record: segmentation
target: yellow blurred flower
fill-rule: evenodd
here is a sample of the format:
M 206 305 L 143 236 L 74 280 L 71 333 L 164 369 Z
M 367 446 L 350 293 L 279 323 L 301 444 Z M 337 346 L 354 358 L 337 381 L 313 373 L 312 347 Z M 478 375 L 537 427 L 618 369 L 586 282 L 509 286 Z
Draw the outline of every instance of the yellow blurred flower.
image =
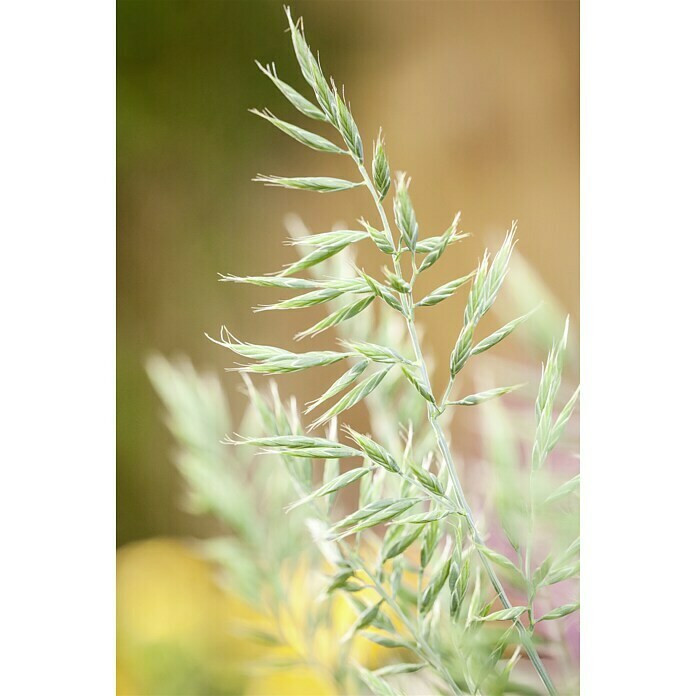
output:
M 223 590 L 215 581 L 212 567 L 181 542 L 167 539 L 156 539 L 129 545 L 119 550 L 117 556 L 117 670 L 119 675 L 117 693 L 126 696 L 214 694 L 242 694 L 245 664 L 260 657 L 264 651 L 257 643 L 234 636 L 229 624 L 240 621 L 257 622 L 261 617 L 249 605 Z
M 245 696 L 332 696 L 338 693 L 331 679 L 321 675 L 317 671 L 303 667 L 266 673 L 250 679 L 246 686 Z
M 333 677 L 346 660 L 354 660 L 371 669 L 385 663 L 391 652 L 360 636 L 353 639 L 347 652 L 341 640 L 356 619 L 355 611 L 342 593 L 323 598 L 325 574 L 302 559 L 279 569 L 277 588 L 265 588 L 267 613 L 259 611 L 215 582 L 215 568 L 180 540 L 154 539 L 121 548 L 117 555 L 117 696 L 196 696 L 246 694 L 253 696 L 332 696 L 339 692 Z M 372 604 L 379 598 L 373 590 L 360 592 L 363 601 Z

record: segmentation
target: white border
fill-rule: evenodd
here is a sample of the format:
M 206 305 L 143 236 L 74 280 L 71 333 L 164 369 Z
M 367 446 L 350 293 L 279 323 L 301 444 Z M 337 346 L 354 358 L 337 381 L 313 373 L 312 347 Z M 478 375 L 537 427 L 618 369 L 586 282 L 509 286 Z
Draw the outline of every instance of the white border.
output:
M 591 696 L 609 694 L 680 694 L 692 690 L 692 659 L 693 505 L 696 464 L 694 449 L 696 387 L 694 376 L 695 228 L 692 210 L 696 181 L 693 173 L 696 130 L 694 12 L 691 2 L 581 1 L 581 136 L 582 450 L 582 693 Z
M 0 506 L 2 537 L 0 588 L 3 643 L 0 694 L 113 694 L 114 675 L 115 413 L 115 26 L 113 3 L 85 0 L 77 2 L 4 3 L 0 20 L 0 57 L 3 105 L 0 114 L 1 207 L 0 292 L 2 299 L 2 420 Z
M 3 306 L 3 428 L 0 509 L 3 535 L 2 618 L 7 647 L 0 676 L 0 693 L 108 693 L 113 686 L 114 606 L 114 209 L 114 5 L 87 0 L 69 3 L 13 3 L 4 8 L 0 29 L 0 62 L 3 66 L 2 179 L 0 278 Z M 690 3 L 582 0 L 582 217 L 583 523 L 582 642 L 583 694 L 677 694 L 690 686 L 694 462 L 694 366 L 693 315 L 695 267 L 693 221 L 695 138 L 693 9 Z

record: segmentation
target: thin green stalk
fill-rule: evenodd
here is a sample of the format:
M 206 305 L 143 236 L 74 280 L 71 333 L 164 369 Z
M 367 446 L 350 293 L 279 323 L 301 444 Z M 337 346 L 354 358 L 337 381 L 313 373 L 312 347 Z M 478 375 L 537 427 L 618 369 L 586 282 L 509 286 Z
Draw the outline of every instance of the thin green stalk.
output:
M 504 589 L 490 563 L 480 550 L 483 543 L 475 524 L 472 511 L 466 500 L 446 438 L 437 419 L 441 412 L 434 406 L 427 404 L 428 419 L 436 437 L 440 451 L 445 462 L 449 476 L 453 484 L 457 503 L 462 510 L 472 539 L 477 547 L 477 552 L 483 567 L 504 608 L 508 609 L 512 607 Z M 426 387 L 432 394 L 432 388 L 423 357 L 417 332 L 413 318 L 413 302 L 411 292 L 401 298 L 406 319 L 408 331 L 416 359 Z M 523 623 L 517 618 L 514 623 L 518 631 L 523 646 L 550 696 L 557 696 L 557 692 L 537 652 Z M 365 167 L 356 160 L 363 179 L 373 198 L 386 233 L 394 239 L 387 217 L 381 202 Z M 395 254 L 392 256 L 396 275 L 402 278 L 400 266 Z
M 535 509 L 535 471 L 532 467 L 529 480 L 529 510 L 527 534 L 527 541 L 525 551 L 525 573 L 528 591 L 528 614 L 530 630 L 533 630 L 534 624 L 534 612 L 533 605 L 535 597 L 535 593 L 532 581 L 532 552 L 536 510 Z
M 444 412 L 452 390 L 454 385 L 454 381 L 450 375 L 448 382 L 448 384 L 443 395 L 439 409 L 440 413 Z

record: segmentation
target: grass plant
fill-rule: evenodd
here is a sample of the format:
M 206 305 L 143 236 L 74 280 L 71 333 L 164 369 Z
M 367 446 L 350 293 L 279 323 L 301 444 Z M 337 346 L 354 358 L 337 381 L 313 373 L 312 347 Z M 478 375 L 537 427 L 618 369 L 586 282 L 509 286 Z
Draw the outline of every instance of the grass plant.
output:
M 355 616 L 340 638 L 341 652 L 331 672 L 339 692 L 356 693 L 366 688 L 379 695 L 406 693 L 497 694 L 512 693 L 561 693 L 539 648 L 550 638 L 538 636 L 538 625 L 561 620 L 579 608 L 577 601 L 549 607 L 548 587 L 578 577 L 579 539 L 562 549 L 555 548 L 538 564 L 538 528 L 545 515 L 563 515 L 563 503 L 577 492 L 579 477 L 562 480 L 550 491 L 547 463 L 573 413 L 579 391 L 559 404 L 563 363 L 568 341 L 568 324 L 551 347 L 540 376 L 535 405 L 535 427 L 524 486 L 504 495 L 499 518 L 483 527 L 462 484 L 447 428 L 456 410 L 503 398 L 521 385 L 486 384 L 477 392 L 456 397 L 460 375 L 512 334 L 531 315 L 531 311 L 509 321 L 489 335 L 480 335 L 480 322 L 495 303 L 507 277 L 517 238 L 517 224 L 513 221 L 498 250 L 484 252 L 476 268 L 423 295 L 417 281 L 463 238 L 458 212 L 442 235 L 423 237 L 409 191 L 411 181 L 403 172 L 393 175 L 381 130 L 372 144 L 370 162 L 344 90 L 325 71 L 306 41 L 303 25 L 286 9 L 291 40 L 310 99 L 280 78 L 274 64 L 258 67 L 315 129 L 310 131 L 262 109 L 252 112 L 299 143 L 323 154 L 348 158 L 355 164 L 355 179 L 258 175 L 256 180 L 269 186 L 331 194 L 364 188 L 373 209 L 351 229 L 335 229 L 315 234 L 295 232 L 290 241 L 301 253 L 300 258 L 277 272 L 256 276 L 223 275 L 220 280 L 294 292 L 259 311 L 297 311 L 319 305 L 329 308 L 324 317 L 294 336 L 303 343 L 329 330 L 338 336 L 334 350 L 297 350 L 243 341 L 225 327 L 212 340 L 235 355 L 250 404 L 249 417 L 223 443 L 237 448 L 255 487 L 269 489 L 263 512 L 229 505 L 229 492 L 242 501 L 239 479 L 231 480 L 218 445 L 199 443 L 211 451 L 202 470 L 199 456 L 182 456 L 180 466 L 203 504 L 234 528 L 238 544 L 259 553 L 267 561 L 259 572 L 270 584 L 279 564 L 291 557 L 303 535 L 312 540 L 314 564 L 327 572 L 320 603 L 341 594 Z M 416 317 L 467 287 L 469 291 L 459 333 L 450 351 L 448 384 L 441 395 L 435 393 Z M 293 399 L 284 402 L 274 381 L 269 396 L 251 378 L 310 371 L 329 365 L 341 366 L 342 374 L 301 410 Z M 161 359 L 151 364 L 151 375 L 172 411 L 178 403 L 172 391 L 183 375 Z M 369 275 L 357 265 L 355 248 L 373 243 L 386 260 L 381 277 Z M 360 662 L 351 648 L 357 639 L 370 641 L 394 655 L 376 668 Z M 369 408 L 372 432 L 358 432 L 347 419 L 360 402 Z M 213 388 L 198 418 L 221 419 L 220 397 Z M 509 554 L 493 548 L 486 530 L 498 526 L 505 532 Z M 281 513 L 284 548 L 260 550 L 272 538 Z M 259 468 L 245 452 L 261 453 L 266 464 Z M 346 490 L 354 488 L 355 507 L 346 510 Z M 319 610 L 309 623 L 315 632 L 323 620 Z M 179 416 L 172 427 L 186 429 L 186 419 Z M 253 595 L 256 574 L 251 574 L 248 589 Z M 286 473 L 273 482 L 279 464 Z M 254 522 L 264 516 L 265 531 Z M 274 601 L 283 604 L 281 587 Z M 203 472 L 218 472 L 212 481 Z

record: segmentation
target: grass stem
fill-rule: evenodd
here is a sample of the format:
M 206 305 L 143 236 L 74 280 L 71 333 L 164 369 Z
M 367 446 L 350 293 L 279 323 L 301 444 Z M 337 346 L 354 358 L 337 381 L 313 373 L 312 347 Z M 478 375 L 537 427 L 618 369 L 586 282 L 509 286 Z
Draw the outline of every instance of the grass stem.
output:
M 477 548 L 477 552 L 485 572 L 504 608 L 508 610 L 512 606 L 501 583 L 487 558 L 479 549 L 484 544 L 477 530 L 471 509 L 465 497 L 455 466 L 450 449 L 438 420 L 440 413 L 437 407 L 428 404 L 428 419 L 435 436 L 449 475 L 454 487 L 456 502 L 464 514 L 469 533 Z M 413 350 L 426 387 L 432 394 L 432 389 L 427 369 L 423 357 L 418 334 L 414 322 L 412 297 L 410 293 L 400 297 Z M 550 696 L 557 696 L 557 692 L 529 635 L 525 625 L 517 618 L 514 623 L 518 631 L 521 642 L 547 691 Z M 373 198 L 386 234 L 393 240 L 393 234 L 384 208 L 365 167 L 356 159 L 356 163 L 365 183 Z M 398 277 L 402 277 L 399 261 L 394 253 L 393 257 L 395 272 Z M 452 387 L 448 385 L 448 394 Z

